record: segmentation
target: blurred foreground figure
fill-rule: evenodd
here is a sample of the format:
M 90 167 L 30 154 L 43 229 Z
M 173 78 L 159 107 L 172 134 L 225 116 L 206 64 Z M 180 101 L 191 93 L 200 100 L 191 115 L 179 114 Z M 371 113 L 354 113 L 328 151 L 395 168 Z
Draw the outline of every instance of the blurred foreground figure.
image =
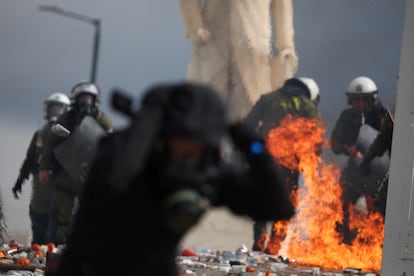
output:
M 18 195 L 22 193 L 22 184 L 32 175 L 32 190 L 29 208 L 29 214 L 31 221 L 32 239 L 32 243 L 47 244 L 48 240 L 46 236 L 49 220 L 49 211 L 53 187 L 52 183 L 48 182 L 43 184 L 39 183 L 37 176 L 38 174 L 39 164 L 42 152 L 49 132 L 56 121 L 58 116 L 66 112 L 70 104 L 70 100 L 64 93 L 57 92 L 50 95 L 44 102 L 43 106 L 45 123 L 40 129 L 36 130 L 32 138 L 23 163 L 20 169 L 19 175 L 12 189 L 13 194 L 16 199 L 20 199 Z
M 51 201 L 48 232 L 48 237 L 49 241 L 58 244 L 65 244 L 75 200 L 81 190 L 82 185 L 89 168 L 88 162 L 94 156 L 93 148 L 102 134 L 112 132 L 112 123 L 109 117 L 103 112 L 99 110 L 100 89 L 93 83 L 81 81 L 74 86 L 71 91 L 71 108 L 57 118 L 56 124 L 67 132 L 50 131 L 48 136 L 40 163 L 40 168 L 38 177 L 40 184 L 46 184 L 50 178 L 53 183 L 53 193 Z
M 374 175 L 368 176 L 360 174 L 359 168 L 363 157 L 379 130 L 381 125 L 381 121 L 387 111 L 379 99 L 377 86 L 373 80 L 365 76 L 360 76 L 355 78 L 350 82 L 346 92 L 348 107 L 342 111 L 335 125 L 331 135 L 332 151 L 336 154 L 345 154 L 348 158 L 347 165 L 342 169 L 340 182 L 342 186 L 343 221 L 337 223 L 337 231 L 343 235 L 343 241 L 350 245 L 356 234 L 357 229 L 349 229 L 349 221 L 351 209 L 361 197 L 370 196 L 376 191 L 378 178 Z M 368 211 L 372 211 L 372 207 L 368 205 Z
M 63 252 L 57 275 L 178 275 L 175 260 L 177 246 L 189 229 L 196 225 L 209 206 L 227 206 L 234 214 L 245 215 L 262 220 L 274 220 L 290 218 L 295 213 L 286 191 L 279 179 L 271 156 L 264 150 L 262 141 L 252 132 L 240 124 L 227 126 L 224 107 L 218 95 L 208 87 L 192 83 L 178 83 L 153 87 L 144 96 L 140 110 L 135 113 L 127 108 L 123 109 L 126 114 L 131 114 L 131 126 L 101 139 L 96 157 L 80 198 L 79 208 L 72 233 Z M 226 163 L 220 158 L 221 140 L 228 134 L 245 160 L 239 164 Z M 118 94 L 114 93 L 113 102 L 117 105 Z M 102 262 L 110 253 L 110 263 Z
M 234 121 L 243 118 L 262 94 L 279 88 L 285 80 L 293 76 L 297 68 L 298 59 L 294 43 L 293 10 L 292 0 L 262 0 L 258 1 L 246 0 L 207 0 L 203 1 L 195 0 L 180 0 L 181 9 L 187 38 L 192 41 L 193 50 L 187 76 L 190 81 L 197 81 L 213 86 L 225 101 L 229 112 L 230 119 Z M 274 43 L 272 37 L 272 30 L 276 33 Z M 276 51 L 273 55 L 272 44 Z
M 319 90 L 314 80 L 306 77 L 306 81 L 296 78 L 289 78 L 281 88 L 267 94 L 261 96 L 245 119 L 246 124 L 256 130 L 260 136 L 267 137 L 271 130 L 278 127 L 287 116 L 292 116 L 296 118 L 300 118 L 319 119 L 319 113 L 315 104 L 312 100 L 312 94 L 316 100 Z M 287 233 L 287 227 L 289 219 L 283 221 L 283 225 L 276 226 L 274 221 L 272 228 L 270 239 L 266 246 L 267 230 L 265 221 L 255 221 L 253 227 L 254 237 L 254 241 L 252 249 L 255 251 L 267 251 L 268 253 L 277 254 Z M 296 192 L 298 188 L 298 184 L 300 171 L 296 168 L 290 168 L 281 164 L 278 164 L 280 175 L 291 197 L 293 204 L 297 207 L 297 199 Z M 291 149 L 290 155 L 294 155 L 293 148 Z

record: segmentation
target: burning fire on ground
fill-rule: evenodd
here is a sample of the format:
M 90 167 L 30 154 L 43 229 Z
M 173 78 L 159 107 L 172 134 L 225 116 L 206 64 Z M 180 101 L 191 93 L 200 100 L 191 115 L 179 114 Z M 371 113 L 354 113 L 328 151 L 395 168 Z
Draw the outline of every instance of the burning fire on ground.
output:
M 340 177 L 340 169 L 337 164 L 325 164 L 319 154 L 322 144 L 325 148 L 328 144 L 324 138 L 325 130 L 324 124 L 318 120 L 287 116 L 281 123 L 279 127 L 275 128 L 270 131 L 266 140 L 266 145 L 270 152 L 279 163 L 293 170 L 298 169 L 303 173 L 304 185 L 293 196 L 297 196 L 297 209 L 295 217 L 287 223 L 282 221 L 274 224 L 279 233 L 285 231 L 289 238 L 287 248 L 287 257 L 303 264 L 312 265 L 328 268 L 343 269 L 352 267 L 364 270 L 380 270 L 381 265 L 384 224 L 382 216 L 378 213 L 371 213 L 351 212 L 350 219 L 350 227 L 358 230 L 357 235 L 351 245 L 343 244 L 341 235 L 335 230 L 337 222 L 342 222 L 342 208 L 341 197 L 342 189 L 339 183 Z M 268 239 L 268 248 L 272 251 L 272 245 L 279 249 L 278 241 Z

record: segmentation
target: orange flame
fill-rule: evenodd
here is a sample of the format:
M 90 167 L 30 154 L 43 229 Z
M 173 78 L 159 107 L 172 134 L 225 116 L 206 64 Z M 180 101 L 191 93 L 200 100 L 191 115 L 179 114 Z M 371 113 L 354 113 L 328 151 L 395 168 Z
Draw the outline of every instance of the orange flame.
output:
M 340 174 L 340 167 L 336 164 L 325 164 L 319 154 L 321 145 L 328 147 L 328 142 L 324 139 L 325 127 L 321 120 L 302 118 L 295 118 L 288 115 L 279 126 L 271 130 L 266 139 L 266 146 L 276 161 L 288 168 L 301 171 L 304 181 L 304 186 L 299 188 L 297 210 L 294 218 L 289 221 L 289 226 L 286 231 L 290 241 L 287 246 L 287 257 L 300 263 L 334 269 L 357 268 L 364 270 L 380 270 L 382 255 L 382 248 L 384 225 L 383 217 L 378 213 L 372 213 L 366 214 L 351 212 L 350 219 L 350 227 L 358 229 L 357 235 L 352 245 L 344 244 L 339 233 L 335 230 L 336 222 L 341 222 L 343 214 L 341 199 L 342 188 L 339 184 Z M 279 227 L 287 227 L 285 221 L 275 223 L 275 228 L 282 232 Z M 279 248 L 270 238 L 268 246 L 273 254 L 272 247 Z

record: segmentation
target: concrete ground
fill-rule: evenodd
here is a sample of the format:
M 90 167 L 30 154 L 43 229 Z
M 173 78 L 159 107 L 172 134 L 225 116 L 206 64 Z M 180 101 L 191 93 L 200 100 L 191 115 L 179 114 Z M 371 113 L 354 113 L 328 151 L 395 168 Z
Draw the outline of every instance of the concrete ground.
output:
M 253 242 L 253 230 L 252 232 L 253 222 L 248 218 L 233 215 L 227 208 L 217 208 L 215 209 L 210 209 L 202 218 L 198 224 L 189 231 L 182 241 L 180 246 L 187 247 L 196 247 L 194 248 L 205 247 L 214 250 L 235 250 L 244 244 L 247 248 L 251 249 Z M 9 239 L 14 239 L 25 245 L 29 245 L 30 243 L 31 233 L 28 227 L 25 231 L 20 228 L 18 230 L 14 229 L 8 232 Z
M 248 218 L 233 215 L 227 208 L 217 208 L 208 211 L 201 220 L 183 239 L 181 245 L 184 247 L 205 247 L 214 250 L 228 250 L 232 251 L 244 245 L 249 249 L 251 249 L 253 242 L 253 222 Z

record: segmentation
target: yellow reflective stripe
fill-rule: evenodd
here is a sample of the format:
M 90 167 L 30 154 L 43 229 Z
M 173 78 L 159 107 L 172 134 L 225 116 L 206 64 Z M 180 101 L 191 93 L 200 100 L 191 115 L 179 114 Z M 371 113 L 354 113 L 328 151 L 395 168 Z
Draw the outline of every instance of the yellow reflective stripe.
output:
M 280 105 L 283 109 L 283 110 L 287 110 L 288 106 L 289 108 L 289 103 L 283 102 L 281 102 Z
M 300 110 L 300 102 L 299 98 L 295 97 L 292 97 L 293 102 L 295 106 L 295 110 L 299 112 Z

